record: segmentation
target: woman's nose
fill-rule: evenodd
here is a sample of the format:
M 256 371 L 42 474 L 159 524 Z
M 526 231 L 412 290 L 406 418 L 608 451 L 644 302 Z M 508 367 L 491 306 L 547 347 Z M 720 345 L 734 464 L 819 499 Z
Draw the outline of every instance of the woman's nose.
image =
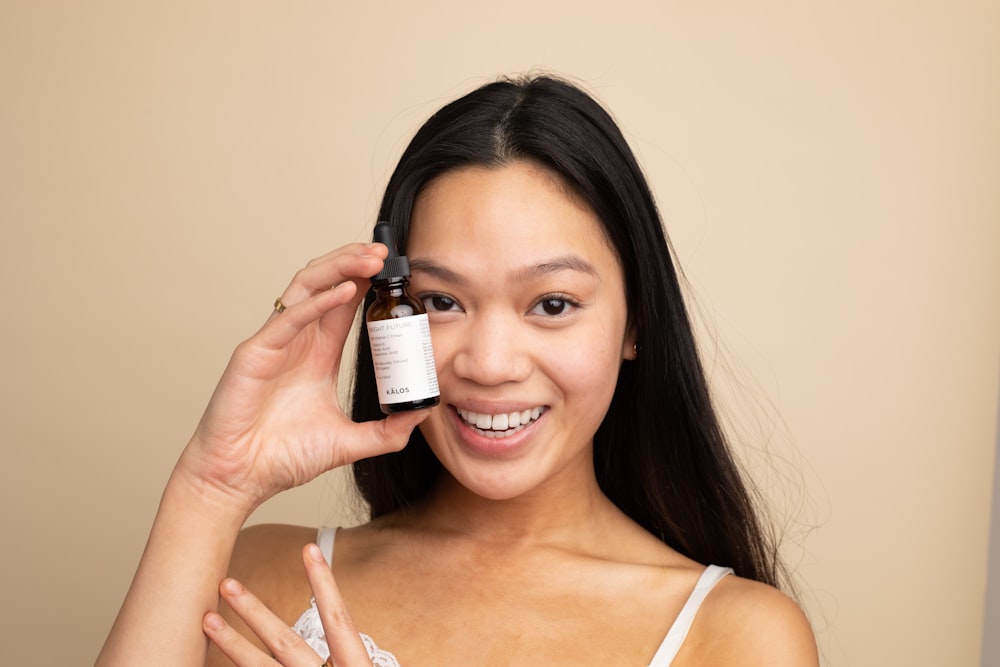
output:
M 483 313 L 470 318 L 469 324 L 462 333 L 453 362 L 453 369 L 457 376 L 485 386 L 493 386 L 505 383 L 522 381 L 531 374 L 532 364 L 528 341 L 523 324 L 514 313 Z

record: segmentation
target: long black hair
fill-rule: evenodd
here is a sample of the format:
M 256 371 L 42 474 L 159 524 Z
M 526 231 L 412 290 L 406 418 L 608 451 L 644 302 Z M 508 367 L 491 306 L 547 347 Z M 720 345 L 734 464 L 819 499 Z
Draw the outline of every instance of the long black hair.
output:
M 623 267 L 629 320 L 636 332 L 638 360 L 622 364 L 611 405 L 594 438 L 595 471 L 601 490 L 625 513 L 666 544 L 696 561 L 731 566 L 742 576 L 776 585 L 777 557 L 729 449 L 712 404 L 670 250 L 652 194 L 630 148 L 613 119 L 592 97 L 568 82 L 548 76 L 496 80 L 443 107 L 418 130 L 392 174 L 381 205 L 379 219 L 393 221 L 398 248 L 405 248 L 414 201 L 429 183 L 446 172 L 471 165 L 498 167 L 519 160 L 533 161 L 557 174 L 597 215 Z M 427 495 L 443 469 L 417 429 L 404 450 L 354 463 L 355 481 L 374 518 L 409 505 Z M 357 353 L 352 416 L 357 422 L 382 418 L 376 395 L 368 338 L 362 326 Z

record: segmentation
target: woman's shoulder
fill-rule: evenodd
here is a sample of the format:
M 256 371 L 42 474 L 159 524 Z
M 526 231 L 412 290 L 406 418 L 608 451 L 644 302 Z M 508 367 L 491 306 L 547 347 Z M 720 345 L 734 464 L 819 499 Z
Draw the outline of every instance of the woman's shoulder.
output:
M 239 580 L 281 615 L 282 608 L 292 609 L 301 606 L 303 598 L 305 605 L 299 612 L 309 605 L 310 594 L 302 562 L 302 549 L 307 543 L 316 542 L 317 528 L 281 524 L 262 524 L 244 528 L 240 533 L 233 551 L 228 575 Z
M 693 623 L 690 634 L 676 660 L 675 665 L 702 664 L 793 666 L 798 667 L 818 664 L 817 649 L 813 632 L 806 616 L 797 603 L 784 593 L 770 585 L 736 576 L 725 576 L 706 598 Z
M 233 553 L 233 565 L 241 565 L 252 570 L 264 569 L 284 561 L 291 555 L 300 560 L 302 547 L 311 542 L 315 542 L 319 530 L 315 528 L 286 524 L 260 524 L 246 527 L 240 531 Z
M 298 526 L 275 524 L 262 524 L 244 528 L 239 534 L 231 556 L 228 576 L 239 580 L 275 613 L 291 626 L 310 605 L 311 591 L 306 578 L 302 558 L 302 549 L 308 543 L 316 540 L 317 529 Z M 263 644 L 238 616 L 222 600 L 219 610 L 229 623 L 254 644 L 263 649 Z M 231 665 L 214 644 L 209 647 L 205 665 Z

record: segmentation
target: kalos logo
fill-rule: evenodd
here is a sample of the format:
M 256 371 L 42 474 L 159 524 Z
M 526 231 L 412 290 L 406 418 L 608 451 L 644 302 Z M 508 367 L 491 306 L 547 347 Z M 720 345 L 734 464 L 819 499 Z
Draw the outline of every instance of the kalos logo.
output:
M 404 395 L 410 392 L 410 387 L 399 387 L 397 388 L 389 388 L 386 393 L 391 396 Z

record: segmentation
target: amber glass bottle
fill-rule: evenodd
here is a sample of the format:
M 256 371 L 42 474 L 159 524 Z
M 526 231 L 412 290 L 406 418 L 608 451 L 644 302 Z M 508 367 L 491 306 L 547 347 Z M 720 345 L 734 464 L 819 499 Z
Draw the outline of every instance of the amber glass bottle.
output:
M 387 246 L 389 253 L 382 270 L 371 279 L 375 299 L 366 312 L 366 323 L 371 349 L 380 408 L 386 414 L 435 406 L 439 401 L 439 391 L 427 314 L 421 302 L 407 292 L 410 274 L 408 260 L 397 253 L 389 222 L 380 222 L 375 227 L 374 240 Z

